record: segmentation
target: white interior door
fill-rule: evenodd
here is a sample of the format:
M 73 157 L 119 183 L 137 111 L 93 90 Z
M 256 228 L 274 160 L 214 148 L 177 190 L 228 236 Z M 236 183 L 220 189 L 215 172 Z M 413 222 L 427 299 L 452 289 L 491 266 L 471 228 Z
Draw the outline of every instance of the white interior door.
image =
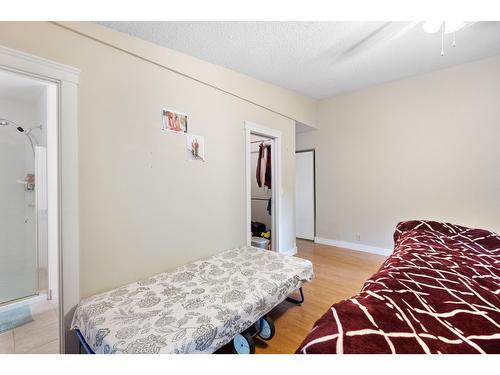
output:
M 310 240 L 314 240 L 315 232 L 315 197 L 314 174 L 314 151 L 299 152 L 296 153 L 296 237 Z

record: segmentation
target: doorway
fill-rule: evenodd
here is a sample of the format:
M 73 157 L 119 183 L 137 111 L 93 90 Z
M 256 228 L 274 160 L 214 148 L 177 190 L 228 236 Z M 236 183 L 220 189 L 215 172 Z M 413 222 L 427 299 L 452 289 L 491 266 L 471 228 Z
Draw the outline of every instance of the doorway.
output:
M 7 353 L 60 353 L 59 286 L 57 156 L 58 85 L 54 82 L 0 68 L 0 224 L 0 325 L 1 351 Z
M 79 301 L 79 266 L 78 179 L 78 137 L 77 116 L 78 102 L 77 98 L 80 70 L 76 68 L 21 51 L 0 45 L 0 70 L 17 74 L 54 85 L 57 107 L 57 112 L 47 119 L 47 179 L 48 207 L 54 208 L 47 212 L 48 222 L 56 222 L 51 227 L 58 233 L 53 239 L 56 244 L 57 254 L 58 278 L 55 282 L 58 291 L 52 290 L 58 301 L 59 353 L 78 353 L 79 348 L 78 340 L 70 329 L 71 321 L 75 307 Z M 7 334 L 7 347 L 9 347 L 9 339 Z M 49 228 L 49 234 L 53 233 Z
M 246 138 L 246 199 L 247 203 L 246 220 L 247 245 L 279 252 L 280 199 L 279 193 L 281 184 L 281 165 L 280 160 L 281 132 L 249 122 L 245 122 Z
M 271 138 L 251 133 L 250 144 L 251 175 L 255 178 L 251 178 L 251 220 L 252 246 L 254 246 L 270 250 L 272 249 L 271 244 L 273 230 L 272 226 L 272 147 L 272 140 Z
M 295 160 L 296 164 L 296 237 L 301 239 L 314 240 L 316 231 L 315 210 L 315 149 L 297 151 Z

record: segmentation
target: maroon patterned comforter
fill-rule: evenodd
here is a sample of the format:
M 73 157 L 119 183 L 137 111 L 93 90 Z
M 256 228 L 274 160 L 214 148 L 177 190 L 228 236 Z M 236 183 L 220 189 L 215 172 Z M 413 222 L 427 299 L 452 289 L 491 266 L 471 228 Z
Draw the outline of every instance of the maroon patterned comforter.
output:
M 315 324 L 312 330 L 300 346 L 296 353 L 500 353 L 500 235 L 488 231 L 429 221 L 409 221 L 398 224 L 394 235 L 395 245 L 393 253 L 376 273 L 366 282 L 358 295 L 333 305 Z

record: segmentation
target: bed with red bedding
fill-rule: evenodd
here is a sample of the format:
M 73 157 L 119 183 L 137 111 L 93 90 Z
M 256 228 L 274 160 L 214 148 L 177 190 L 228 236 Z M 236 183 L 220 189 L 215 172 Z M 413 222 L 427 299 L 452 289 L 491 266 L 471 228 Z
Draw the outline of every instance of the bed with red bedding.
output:
M 394 235 L 395 245 L 393 253 L 376 273 L 366 282 L 358 295 L 335 304 L 315 323 L 313 328 L 298 349 L 298 353 L 500 353 L 500 236 L 490 231 L 431 221 L 406 221 L 398 224 Z

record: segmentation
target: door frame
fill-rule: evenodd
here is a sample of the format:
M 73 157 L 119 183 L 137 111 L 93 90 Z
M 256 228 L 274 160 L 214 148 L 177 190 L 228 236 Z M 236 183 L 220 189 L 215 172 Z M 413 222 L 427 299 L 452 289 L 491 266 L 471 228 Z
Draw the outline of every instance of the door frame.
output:
M 70 332 L 70 326 L 74 311 L 80 299 L 79 272 L 79 232 L 78 209 L 78 155 L 77 94 L 80 70 L 76 68 L 0 45 L 0 69 L 50 82 L 57 85 L 57 116 L 55 134 L 55 144 L 57 155 L 56 165 L 52 165 L 57 174 L 57 205 L 56 213 L 57 217 L 57 250 L 58 256 L 59 340 L 61 353 L 78 353 L 78 342 L 75 335 Z
M 316 162 L 315 149 L 313 148 L 309 148 L 311 149 L 296 150 L 296 154 L 298 153 L 313 152 L 313 185 L 314 205 L 313 209 L 314 213 L 314 229 L 313 242 L 316 237 Z M 296 237 L 297 238 L 301 239 L 302 238 Z M 296 214 L 297 216 L 297 211 Z
M 281 162 L 281 152 L 282 132 L 278 130 L 259 125 L 250 121 L 245 121 L 245 183 L 246 205 L 245 215 L 246 229 L 246 245 L 251 247 L 251 153 L 251 134 L 263 136 L 268 138 L 272 141 L 271 154 L 272 173 L 271 190 L 271 209 L 272 207 L 271 238 L 272 250 L 278 252 L 283 252 L 287 251 L 280 248 L 280 228 L 281 218 L 280 214 L 282 185 L 281 184 L 281 175 L 282 171 Z

